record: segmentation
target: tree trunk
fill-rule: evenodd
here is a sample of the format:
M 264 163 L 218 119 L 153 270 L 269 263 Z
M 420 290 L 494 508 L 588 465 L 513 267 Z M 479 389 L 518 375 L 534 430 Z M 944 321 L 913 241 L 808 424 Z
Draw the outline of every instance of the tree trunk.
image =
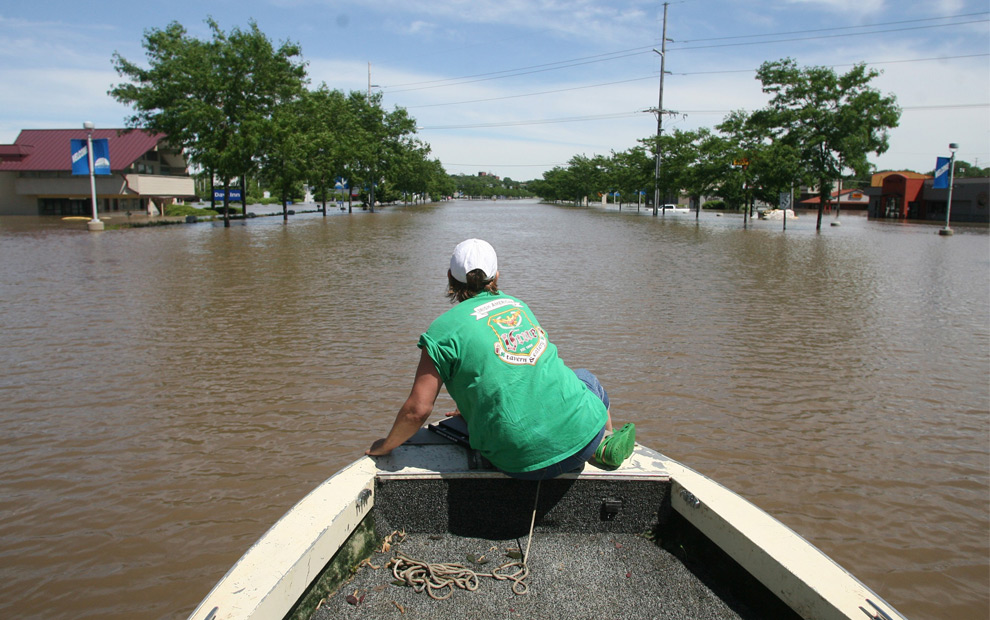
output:
M 230 182 L 229 178 L 225 178 L 223 188 L 224 186 L 224 207 L 223 211 L 224 215 L 224 228 L 230 228 L 229 209 L 229 192 Z
M 242 175 L 240 181 L 242 209 L 244 218 L 247 218 L 248 213 L 247 210 L 247 203 L 246 180 L 246 175 Z
M 819 205 L 817 219 L 816 230 L 820 230 L 822 222 L 827 191 L 827 181 L 822 178 L 819 182 Z

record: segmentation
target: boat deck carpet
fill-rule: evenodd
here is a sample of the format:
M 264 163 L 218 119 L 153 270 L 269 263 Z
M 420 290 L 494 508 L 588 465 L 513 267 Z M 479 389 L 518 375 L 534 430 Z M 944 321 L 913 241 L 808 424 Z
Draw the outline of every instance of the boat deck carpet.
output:
M 512 592 L 512 582 L 482 578 L 476 591 L 456 588 L 448 600 L 436 600 L 410 587 L 395 585 L 392 570 L 384 566 L 399 552 L 421 562 L 461 564 L 479 573 L 488 572 L 502 563 L 515 561 L 505 553 L 526 548 L 526 539 L 497 540 L 422 533 L 410 534 L 385 553 L 373 553 L 368 565 L 362 565 L 350 580 L 323 601 L 312 617 L 317 620 L 345 618 L 460 619 L 555 618 L 608 620 L 634 618 L 677 619 L 691 618 L 726 619 L 759 617 L 736 602 L 727 602 L 687 568 L 679 559 L 644 535 L 608 532 L 587 533 L 535 532 L 528 562 L 528 593 L 519 596 Z

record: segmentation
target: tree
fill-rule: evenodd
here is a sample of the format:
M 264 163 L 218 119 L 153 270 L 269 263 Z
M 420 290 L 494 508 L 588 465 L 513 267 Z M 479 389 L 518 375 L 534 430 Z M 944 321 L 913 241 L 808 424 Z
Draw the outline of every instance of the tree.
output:
M 308 113 L 307 99 L 298 99 L 293 101 L 285 101 L 273 110 L 270 118 L 260 131 L 260 168 L 262 177 L 278 195 L 283 208 L 283 221 L 288 219 L 287 201 L 297 192 L 297 188 L 305 181 L 311 170 L 309 141 L 311 134 L 312 117 Z
M 126 120 L 128 125 L 165 133 L 172 144 L 184 148 L 192 161 L 222 180 L 227 189 L 231 179 L 247 174 L 253 167 L 260 143 L 260 132 L 278 104 L 298 96 L 305 84 L 305 66 L 298 58 L 302 52 L 296 44 L 285 42 L 277 50 L 252 20 L 247 31 L 235 28 L 228 34 L 223 32 L 215 21 L 211 19 L 206 21 L 212 31 L 212 40 L 202 41 L 188 36 L 184 28 L 175 21 L 163 30 L 153 29 L 146 32 L 144 41 L 149 68 L 140 67 L 114 52 L 113 63 L 118 74 L 128 80 L 113 87 L 108 93 L 118 101 L 132 106 L 136 112 Z M 225 225 L 229 225 L 228 210 L 224 208 Z
M 696 142 L 699 134 L 693 131 L 683 131 L 678 129 L 671 133 L 663 134 L 659 137 L 661 165 L 660 177 L 658 186 L 661 204 L 665 204 L 672 200 L 676 202 L 678 194 L 690 184 L 691 167 L 698 158 Z M 657 135 L 639 141 L 653 153 L 657 153 Z
M 430 147 L 415 138 L 416 122 L 404 108 L 397 107 L 382 115 L 380 141 L 377 145 L 377 157 L 376 168 L 380 176 L 388 186 L 394 186 L 400 193 L 403 180 L 410 191 L 425 192 L 425 180 L 428 174 L 426 163 Z
M 653 186 L 653 179 L 655 172 L 653 154 L 646 152 L 646 147 L 641 145 L 618 153 L 613 152 L 611 159 L 611 177 L 617 190 L 624 196 L 637 196 L 640 191 L 645 191 Z
M 456 186 L 452 177 L 447 173 L 439 159 L 434 159 L 427 162 L 428 168 L 427 181 L 425 191 L 434 201 L 439 197 L 447 197 L 453 195 L 456 190 Z
M 888 129 L 898 126 L 900 111 L 893 95 L 883 96 L 868 84 L 879 72 L 867 69 L 865 64 L 859 64 L 841 77 L 828 67 L 811 67 L 799 68 L 794 60 L 788 59 L 763 63 L 757 73 L 764 92 L 773 95 L 767 108 L 755 113 L 772 140 L 780 140 L 794 149 L 801 167 L 806 176 L 817 181 L 820 200 L 817 226 L 820 230 L 824 205 L 831 193 L 832 181 L 841 178 L 842 168 L 850 167 L 861 177 L 869 172 L 868 153 L 882 154 L 888 147 Z
M 561 201 L 573 198 L 573 195 L 569 187 L 571 174 L 569 170 L 559 166 L 555 166 L 554 168 L 544 173 L 542 180 L 538 180 L 531 183 L 531 188 L 535 194 L 544 200 L 555 202 Z
M 698 129 L 695 144 L 695 160 L 686 177 L 684 191 L 697 200 L 700 210 L 702 196 L 716 194 L 731 204 L 738 205 L 743 203 L 741 169 L 733 166 L 734 158 L 733 154 L 735 142 L 733 138 L 714 133 L 706 128 Z
M 355 128 L 356 121 L 346 96 L 340 90 L 329 90 L 324 82 L 317 90 L 306 93 L 305 113 L 311 119 L 307 129 L 308 139 L 307 145 L 309 165 L 305 180 L 312 189 L 315 198 L 322 202 L 323 214 L 326 215 L 326 203 L 330 195 L 335 189 L 337 178 L 347 179 L 348 152 L 358 147 L 358 133 Z
M 584 155 L 576 155 L 568 161 L 569 173 L 566 178 L 566 184 L 565 191 L 569 191 L 569 196 L 574 199 L 575 204 L 579 203 L 585 198 L 609 190 L 606 172 L 608 168 L 607 160 L 602 155 L 596 155 L 590 158 Z
M 723 136 L 724 161 L 723 166 L 728 167 L 730 157 L 733 163 L 741 161 L 747 162 L 742 166 L 736 166 L 730 174 L 737 186 L 744 186 L 746 193 L 744 200 L 751 212 L 753 199 L 757 199 L 774 205 L 782 192 L 790 191 L 791 184 L 800 179 L 801 168 L 796 149 L 786 141 L 770 139 L 773 129 L 768 123 L 765 112 L 749 114 L 744 111 L 733 111 L 716 127 Z M 727 200 L 732 201 L 728 196 L 724 195 Z M 723 194 L 732 194 L 730 190 Z

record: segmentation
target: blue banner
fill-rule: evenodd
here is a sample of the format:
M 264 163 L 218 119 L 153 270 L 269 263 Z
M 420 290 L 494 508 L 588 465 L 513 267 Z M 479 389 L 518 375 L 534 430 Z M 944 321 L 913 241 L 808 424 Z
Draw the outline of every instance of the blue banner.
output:
M 242 198 L 241 189 L 229 189 L 229 201 L 234 202 L 241 202 Z M 224 201 L 224 189 L 214 189 L 214 200 L 219 201 Z
M 938 189 L 947 189 L 949 186 L 949 177 L 951 162 L 951 158 L 941 157 L 937 157 L 937 161 L 935 171 L 935 177 L 933 183 L 933 188 Z
M 89 175 L 89 169 L 87 140 L 70 139 L 72 170 L 72 175 Z M 93 149 L 94 175 L 111 175 L 108 139 L 97 139 L 92 141 Z

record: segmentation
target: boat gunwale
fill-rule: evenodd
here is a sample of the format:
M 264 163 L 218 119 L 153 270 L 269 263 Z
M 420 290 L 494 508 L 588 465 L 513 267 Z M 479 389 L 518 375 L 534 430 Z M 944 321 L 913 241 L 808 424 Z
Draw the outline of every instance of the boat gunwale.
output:
M 300 598 L 375 504 L 375 481 L 492 479 L 509 478 L 498 471 L 472 469 L 468 451 L 422 430 L 413 441 L 385 457 L 361 457 L 325 481 L 290 509 L 240 558 L 190 616 L 191 620 L 284 616 Z M 713 480 L 645 446 L 637 445 L 633 456 L 620 470 L 608 471 L 589 465 L 582 472 L 566 474 L 558 479 L 582 481 L 670 482 L 670 507 L 805 618 L 858 618 L 872 606 L 877 606 L 892 619 L 905 618 L 830 557 L 768 513 Z M 820 588 L 823 573 L 828 576 L 829 584 Z

